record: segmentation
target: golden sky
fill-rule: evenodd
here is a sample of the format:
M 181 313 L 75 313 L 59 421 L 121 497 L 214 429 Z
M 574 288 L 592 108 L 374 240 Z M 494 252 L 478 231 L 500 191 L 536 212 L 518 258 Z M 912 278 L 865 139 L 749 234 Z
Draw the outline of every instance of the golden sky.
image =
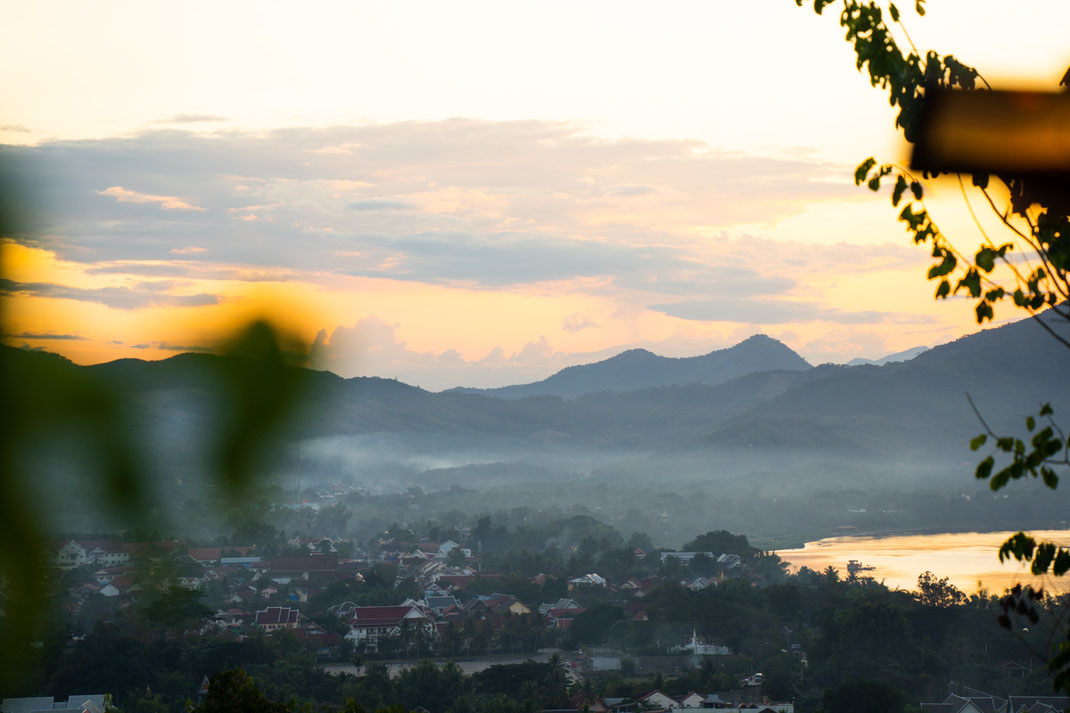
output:
M 640 345 L 671 357 L 706 353 L 762 331 L 782 340 L 813 363 L 871 357 L 948 340 L 975 329 L 969 302 L 933 303 L 926 251 L 912 247 L 887 201 L 851 184 L 852 167 L 866 156 L 902 160 L 887 101 L 858 72 L 832 11 L 821 18 L 787 0 L 746 3 L 679 2 L 663 8 L 644 3 L 283 3 L 7 2 L 0 34 L 0 167 L 16 178 L 32 227 L 12 229 L 2 246 L 6 342 L 56 351 L 84 364 L 129 356 L 158 359 L 182 350 L 209 348 L 235 321 L 263 311 L 302 332 L 322 365 L 344 375 L 385 375 L 430 388 L 496 385 L 541 379 L 561 367 Z M 1022 8 L 985 0 L 932 1 L 926 18 L 903 12 L 914 42 L 975 64 L 992 83 L 1054 87 L 1070 62 L 1062 31 L 1070 17 L 1066 2 L 1033 2 Z M 946 234 L 977 235 L 957 185 L 937 186 L 930 207 Z

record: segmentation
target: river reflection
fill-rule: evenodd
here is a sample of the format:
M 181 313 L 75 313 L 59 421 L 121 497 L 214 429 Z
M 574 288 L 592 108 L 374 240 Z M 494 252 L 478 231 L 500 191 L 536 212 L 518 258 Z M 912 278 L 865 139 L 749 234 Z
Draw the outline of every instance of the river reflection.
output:
M 1018 582 L 1044 586 L 1047 592 L 1070 591 L 1070 576 L 1034 578 L 1026 566 L 1014 560 L 1000 564 L 997 553 L 1000 546 L 1014 532 L 978 533 L 974 532 L 876 537 L 849 536 L 828 538 L 808 543 L 801 549 L 778 550 L 777 554 L 789 563 L 793 572 L 803 566 L 820 571 L 831 565 L 840 571 L 841 578 L 847 577 L 847 563 L 852 559 L 875 569 L 861 572 L 859 576 L 870 576 L 891 588 L 916 589 L 918 575 L 927 570 L 933 572 L 939 578 L 946 577 L 962 591 L 972 594 L 983 588 L 996 595 Z M 1036 539 L 1070 546 L 1070 530 L 1032 531 Z

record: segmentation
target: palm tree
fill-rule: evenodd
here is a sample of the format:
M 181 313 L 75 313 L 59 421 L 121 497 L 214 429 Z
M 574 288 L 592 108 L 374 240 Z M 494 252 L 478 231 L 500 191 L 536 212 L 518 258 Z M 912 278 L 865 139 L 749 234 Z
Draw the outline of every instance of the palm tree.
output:
M 551 668 L 548 674 L 545 685 L 547 702 L 555 704 L 563 704 L 567 702 L 568 688 L 568 676 L 561 658 L 559 654 L 555 653 L 551 657 L 549 661 Z
M 591 705 L 597 701 L 598 697 L 594 691 L 592 682 L 589 677 L 585 677 L 578 691 L 579 698 L 577 702 L 582 706 L 582 710 L 589 710 Z
M 713 689 L 716 683 L 717 675 L 717 669 L 711 658 L 707 657 L 703 657 L 698 670 L 698 674 L 699 685 L 704 689 L 708 691 Z

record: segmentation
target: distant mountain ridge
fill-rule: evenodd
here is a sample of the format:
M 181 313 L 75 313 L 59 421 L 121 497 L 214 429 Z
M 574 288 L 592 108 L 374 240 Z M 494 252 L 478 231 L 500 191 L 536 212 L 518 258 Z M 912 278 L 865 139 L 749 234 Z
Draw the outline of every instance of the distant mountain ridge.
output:
M 590 393 L 635 391 L 644 389 L 691 384 L 717 385 L 752 373 L 768 371 L 803 371 L 813 368 L 808 362 L 784 344 L 764 334 L 758 334 L 731 347 L 695 357 L 676 358 L 660 356 L 644 349 L 632 349 L 598 362 L 568 367 L 541 381 L 526 384 L 484 389 L 462 388 L 450 389 L 450 393 L 475 394 L 507 399 L 517 399 L 535 396 L 555 396 L 566 399 L 573 399 Z
M 1068 350 L 1029 319 L 973 334 L 933 348 L 908 361 L 882 365 L 800 367 L 799 361 L 788 360 L 796 368 L 756 371 L 760 354 L 793 352 L 768 337 L 754 337 L 728 350 L 690 359 L 667 359 L 639 350 L 561 373 L 587 375 L 592 391 L 573 398 L 547 394 L 520 398 L 453 391 L 435 393 L 392 380 L 362 377 L 345 379 L 327 372 L 300 370 L 305 396 L 293 412 L 284 440 L 386 435 L 413 442 L 439 443 L 445 448 L 469 447 L 479 454 L 496 445 L 561 446 L 573 449 L 629 448 L 664 453 L 745 450 L 750 453 L 790 452 L 794 458 L 808 452 L 827 459 L 842 453 L 894 464 L 905 457 L 969 460 L 964 446 L 981 428 L 966 399 L 967 391 L 996 432 L 1016 433 L 1045 400 L 1051 402 L 1059 419 L 1070 413 L 1070 380 L 1065 378 Z M 87 373 L 135 399 L 137 438 L 155 437 L 155 424 L 166 424 L 167 456 L 157 460 L 180 472 L 190 444 L 212 424 L 203 417 L 220 407 L 216 365 L 228 357 L 188 353 L 155 363 L 129 359 L 88 367 L 77 366 L 55 355 L 28 352 L 4 346 L 13 368 L 33 360 L 52 360 L 58 369 Z M 719 354 L 733 369 L 742 360 L 749 372 L 714 385 L 701 383 L 685 369 Z M 669 363 L 687 383 L 641 388 Z M 1058 324 L 1059 333 L 1070 338 L 1070 325 Z
M 855 358 L 846 363 L 849 366 L 872 365 L 880 366 L 886 364 L 908 361 L 929 350 L 928 346 L 919 346 L 898 352 L 877 359 Z

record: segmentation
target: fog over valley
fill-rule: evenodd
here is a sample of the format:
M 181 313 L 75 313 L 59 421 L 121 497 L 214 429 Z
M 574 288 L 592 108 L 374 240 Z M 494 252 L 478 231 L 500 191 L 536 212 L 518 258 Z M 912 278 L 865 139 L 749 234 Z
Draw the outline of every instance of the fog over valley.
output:
M 996 493 L 972 476 L 976 464 L 965 444 L 982 429 L 966 398 L 967 392 L 993 429 L 1012 429 L 1045 398 L 1057 409 L 1070 402 L 1070 383 L 1060 377 L 1056 342 L 1029 320 L 987 330 L 885 365 L 811 366 L 777 340 L 759 335 L 730 348 L 687 359 L 668 359 L 640 350 L 563 371 L 530 385 L 487 390 L 455 389 L 433 393 L 389 379 L 341 378 L 329 373 L 294 369 L 300 393 L 282 428 L 259 455 L 253 501 L 276 509 L 280 529 L 300 528 L 287 508 L 302 503 L 318 509 L 343 502 L 353 515 L 349 526 L 369 536 L 395 522 L 439 519 L 449 512 L 468 516 L 523 509 L 535 518 L 587 514 L 624 532 L 646 531 L 658 545 L 674 547 L 698 531 L 720 527 L 775 545 L 843 533 L 992 530 L 1017 526 L 1062 527 L 1065 515 L 1055 499 L 1028 487 Z M 129 426 L 146 446 L 143 465 L 153 476 L 160 516 L 185 535 L 210 534 L 218 489 L 209 476 L 213 437 L 222 417 L 213 382 L 213 364 L 232 357 L 185 353 L 160 362 L 125 360 L 79 368 L 133 397 L 138 406 Z M 64 515 L 53 527 L 89 531 L 107 528 L 107 511 L 85 511 L 79 486 L 49 488 L 39 495 Z M 62 484 L 71 470 L 87 481 L 97 476 L 79 469 L 79 447 L 67 442 L 36 458 L 46 480 Z M 20 360 L 56 358 L 23 352 Z

